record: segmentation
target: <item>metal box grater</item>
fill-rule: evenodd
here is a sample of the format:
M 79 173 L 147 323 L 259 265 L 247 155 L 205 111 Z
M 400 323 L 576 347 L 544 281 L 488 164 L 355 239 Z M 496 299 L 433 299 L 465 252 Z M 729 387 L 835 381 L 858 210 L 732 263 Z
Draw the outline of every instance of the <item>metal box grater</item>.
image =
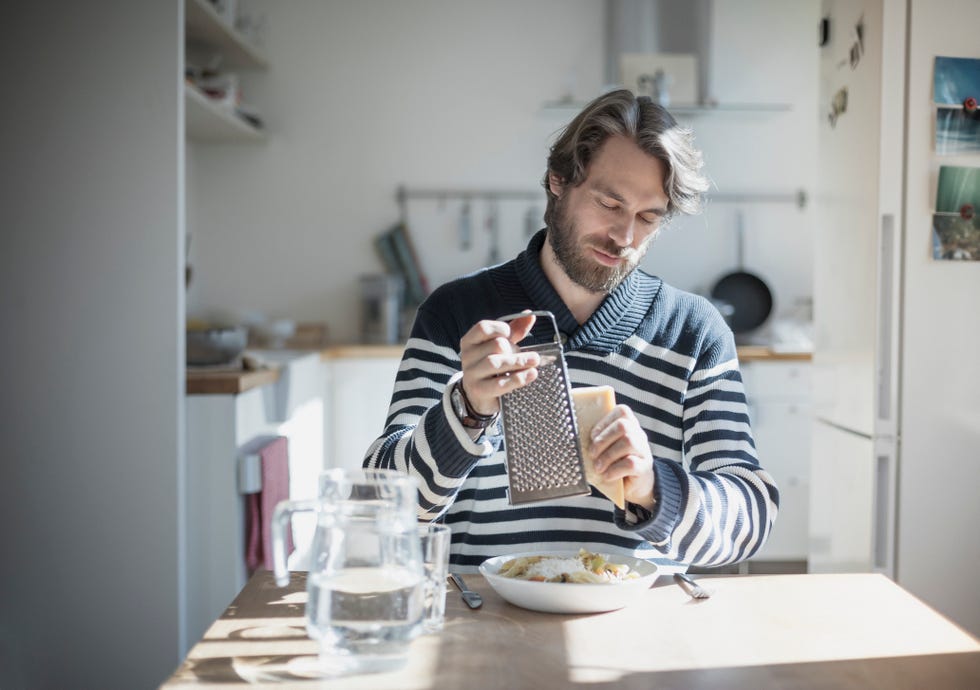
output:
M 519 504 L 590 493 L 580 449 L 570 385 L 560 337 L 554 315 L 547 311 L 534 311 L 534 315 L 549 319 L 555 333 L 554 342 L 518 348 L 522 351 L 537 351 L 541 356 L 538 379 L 501 397 L 501 412 L 506 453 L 510 504 Z M 500 321 L 510 321 L 528 313 L 503 316 Z

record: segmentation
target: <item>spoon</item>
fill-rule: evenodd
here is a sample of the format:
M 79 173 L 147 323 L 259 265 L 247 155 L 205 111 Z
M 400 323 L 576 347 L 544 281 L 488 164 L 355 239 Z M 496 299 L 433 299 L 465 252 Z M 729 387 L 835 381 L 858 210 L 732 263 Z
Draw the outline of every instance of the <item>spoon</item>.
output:
M 449 576 L 456 587 L 460 590 L 462 598 L 466 605 L 472 609 L 477 609 L 481 607 L 483 602 L 480 594 L 468 588 L 462 578 L 458 574 L 450 573 Z

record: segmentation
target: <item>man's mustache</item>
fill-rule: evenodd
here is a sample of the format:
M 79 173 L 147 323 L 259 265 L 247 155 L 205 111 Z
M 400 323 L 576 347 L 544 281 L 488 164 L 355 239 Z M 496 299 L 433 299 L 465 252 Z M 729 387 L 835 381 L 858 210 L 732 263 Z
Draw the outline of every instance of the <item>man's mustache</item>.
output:
M 589 246 L 611 256 L 621 259 L 628 259 L 637 251 L 631 247 L 620 247 L 613 243 L 605 243 L 591 242 Z

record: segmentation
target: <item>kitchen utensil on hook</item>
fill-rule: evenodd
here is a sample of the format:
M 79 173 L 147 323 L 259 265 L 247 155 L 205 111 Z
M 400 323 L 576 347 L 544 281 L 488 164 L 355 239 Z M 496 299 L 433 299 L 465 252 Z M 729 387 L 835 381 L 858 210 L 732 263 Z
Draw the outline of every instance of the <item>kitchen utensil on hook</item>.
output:
M 725 275 L 715 283 L 710 294 L 712 298 L 731 305 L 732 309 L 730 324 L 733 332 L 737 334 L 754 330 L 763 324 L 770 315 L 773 305 L 773 296 L 769 286 L 758 276 L 744 269 L 744 219 L 740 209 L 736 214 L 737 269 Z
M 548 311 L 529 312 L 548 320 L 554 331 L 553 342 L 520 347 L 519 351 L 537 351 L 541 357 L 536 380 L 501 397 L 501 417 L 504 434 L 510 503 L 515 505 L 562 497 L 590 494 L 579 443 L 570 385 L 560 337 L 554 315 Z M 529 313 L 525 312 L 502 317 L 499 321 L 509 321 Z
M 498 203 L 496 197 L 489 197 L 488 204 L 486 222 L 486 227 L 489 237 L 489 247 L 487 265 L 492 266 L 500 263 L 500 242 L 498 212 Z
M 525 213 L 524 222 L 524 231 L 525 239 L 529 239 L 540 229 L 541 215 L 539 208 L 535 206 L 530 206 Z
M 472 245 L 472 224 L 470 203 L 469 199 L 464 199 L 461 207 L 460 214 L 458 231 L 459 239 L 459 248 L 464 251 L 470 249 Z

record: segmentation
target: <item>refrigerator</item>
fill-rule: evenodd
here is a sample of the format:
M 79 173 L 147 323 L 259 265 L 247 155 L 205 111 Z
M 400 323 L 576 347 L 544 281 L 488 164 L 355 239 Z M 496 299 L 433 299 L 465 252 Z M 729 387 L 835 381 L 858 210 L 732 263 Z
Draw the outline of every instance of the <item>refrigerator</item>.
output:
M 817 233 L 814 239 L 814 413 L 811 460 L 808 565 L 811 572 L 882 572 L 977 636 L 980 632 L 980 423 L 980 308 L 980 261 L 941 261 L 931 258 L 932 219 L 939 165 L 980 166 L 980 155 L 939 156 L 934 145 L 936 112 L 933 102 L 933 63 L 936 56 L 979 57 L 974 27 L 980 26 L 980 4 L 974 0 L 823 0 L 821 25 L 819 167 L 814 198 Z

